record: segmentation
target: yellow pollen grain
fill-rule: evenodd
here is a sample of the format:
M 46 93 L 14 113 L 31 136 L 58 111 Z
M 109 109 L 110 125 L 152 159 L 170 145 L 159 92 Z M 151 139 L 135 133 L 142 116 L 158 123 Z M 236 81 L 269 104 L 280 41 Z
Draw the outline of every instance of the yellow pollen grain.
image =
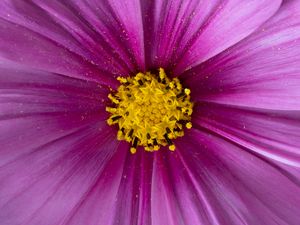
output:
M 145 150 L 150 152 L 159 150 L 161 146 L 167 146 L 171 152 L 177 149 L 172 140 L 184 136 L 184 128 L 192 129 L 191 116 L 193 109 L 193 104 L 190 100 L 190 95 L 191 91 L 187 88 L 183 88 L 178 78 L 171 79 L 167 77 L 164 70 L 161 67 L 158 74 L 153 74 L 149 72 L 145 73 L 139 73 L 132 77 L 118 77 L 117 80 L 121 83 L 116 92 L 112 91 L 108 96 L 111 102 L 110 106 L 105 109 L 110 115 L 106 122 L 110 125 L 118 125 L 117 139 L 126 141 L 131 143 L 130 153 L 135 154 L 139 146 L 143 146 Z

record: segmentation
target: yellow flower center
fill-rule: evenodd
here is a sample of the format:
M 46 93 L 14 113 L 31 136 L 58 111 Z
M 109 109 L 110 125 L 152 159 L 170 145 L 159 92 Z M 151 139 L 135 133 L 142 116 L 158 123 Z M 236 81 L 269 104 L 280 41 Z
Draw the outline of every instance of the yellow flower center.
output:
M 119 129 L 117 136 L 119 140 L 125 140 L 132 145 L 130 149 L 131 153 L 136 153 L 137 146 L 143 146 L 146 151 L 156 151 L 160 149 L 160 146 L 168 146 L 171 151 L 175 151 L 175 146 L 171 140 L 183 136 L 185 127 L 189 129 L 193 126 L 190 121 L 192 112 L 193 104 L 190 100 L 190 89 L 183 88 L 178 78 L 171 79 L 167 77 L 164 70 L 160 67 L 158 76 L 149 72 L 136 74 L 134 77 L 119 77 L 117 78 L 121 84 L 116 92 L 112 92 L 108 96 L 112 103 L 111 107 L 106 107 L 106 110 L 111 114 L 107 122 L 110 125 L 117 124 Z

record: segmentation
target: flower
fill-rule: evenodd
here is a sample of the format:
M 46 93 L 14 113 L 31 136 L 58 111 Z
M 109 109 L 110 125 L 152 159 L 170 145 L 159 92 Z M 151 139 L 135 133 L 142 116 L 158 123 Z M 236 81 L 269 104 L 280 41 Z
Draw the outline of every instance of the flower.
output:
M 0 6 L 0 225 L 109 225 L 113 224 L 138 225 L 298 225 L 300 220 L 300 116 L 300 0 L 294 0 L 172 0 L 71 0 L 67 1 L 23 0 L 1 0 Z M 171 152 L 164 147 L 156 152 L 148 152 L 137 149 L 136 154 L 130 154 L 130 143 L 117 140 L 117 127 L 106 124 L 110 114 L 105 109 L 110 103 L 107 95 L 120 86 L 117 77 L 155 71 L 162 67 L 171 78 L 177 77 L 185 88 L 189 89 L 194 104 L 191 119 L 193 127 L 185 132 L 184 136 L 173 140 L 177 150 Z

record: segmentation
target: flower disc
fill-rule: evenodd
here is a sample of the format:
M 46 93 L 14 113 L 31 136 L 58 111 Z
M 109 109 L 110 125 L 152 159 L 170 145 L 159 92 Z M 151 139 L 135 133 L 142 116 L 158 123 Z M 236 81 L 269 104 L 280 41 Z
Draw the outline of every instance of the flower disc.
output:
M 171 140 L 184 135 L 184 129 L 193 127 L 190 121 L 192 112 L 193 104 L 190 100 L 190 89 L 183 88 L 178 78 L 171 79 L 167 77 L 164 70 L 160 68 L 158 76 L 149 72 L 145 73 L 139 73 L 133 77 L 117 77 L 121 84 L 116 92 L 112 93 L 108 96 L 112 103 L 111 107 L 105 109 L 112 114 L 107 121 L 109 125 L 117 124 L 119 129 L 117 136 L 119 140 L 125 140 L 132 143 L 131 152 L 135 153 L 138 146 L 143 146 L 146 151 L 155 151 L 160 149 L 160 146 L 164 146 L 168 145 L 170 150 L 175 150 L 175 146 Z

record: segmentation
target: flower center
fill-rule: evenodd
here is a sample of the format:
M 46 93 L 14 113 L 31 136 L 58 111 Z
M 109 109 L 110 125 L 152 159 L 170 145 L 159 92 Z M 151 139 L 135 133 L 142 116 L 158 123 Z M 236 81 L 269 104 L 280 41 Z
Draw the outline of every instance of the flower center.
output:
M 116 92 L 112 92 L 108 96 L 112 103 L 112 107 L 106 107 L 106 110 L 111 114 L 107 122 L 110 125 L 117 124 L 119 129 L 117 134 L 118 140 L 125 140 L 132 145 L 130 149 L 131 153 L 136 153 L 137 146 L 143 146 L 146 151 L 156 151 L 160 149 L 160 146 L 168 146 L 171 151 L 175 151 L 175 146 L 171 140 L 183 136 L 185 127 L 189 129 L 193 126 L 190 121 L 192 112 L 193 104 L 190 100 L 190 89 L 183 88 L 178 78 L 171 79 L 167 77 L 164 70 L 160 67 L 158 76 L 149 72 L 145 73 L 139 73 L 132 77 L 119 77 L 117 78 L 121 84 Z

